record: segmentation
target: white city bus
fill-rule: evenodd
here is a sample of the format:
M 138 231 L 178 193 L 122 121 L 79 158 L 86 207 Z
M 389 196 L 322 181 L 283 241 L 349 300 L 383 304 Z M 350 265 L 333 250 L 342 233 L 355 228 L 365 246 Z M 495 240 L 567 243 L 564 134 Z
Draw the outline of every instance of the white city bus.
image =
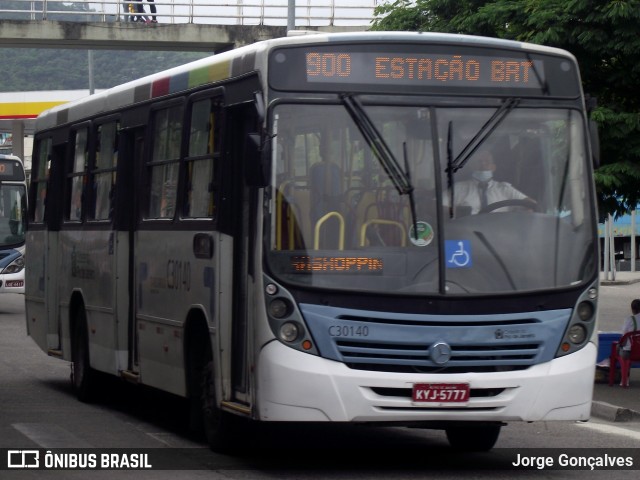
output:
M 73 362 L 73 382 L 80 400 L 93 396 L 96 370 L 189 398 L 195 423 L 202 422 L 212 448 L 221 447 L 237 417 L 268 422 L 344 422 L 405 425 L 444 429 L 452 446 L 480 450 L 492 448 L 504 422 L 589 419 L 594 375 L 598 286 L 596 210 L 588 123 L 577 63 L 568 52 L 541 46 L 468 36 L 401 33 L 361 33 L 289 37 L 261 42 L 143 78 L 43 113 L 37 120 L 29 212 L 26 306 L 28 333 L 47 353 Z M 526 197 L 490 205 L 477 214 L 449 202 L 471 177 L 472 163 L 480 150 L 492 150 L 496 164 L 495 181 L 508 182 Z
M 0 154 L 0 293 L 25 293 L 25 287 L 25 236 L 27 211 L 27 185 L 25 171 L 22 160 L 18 156 Z

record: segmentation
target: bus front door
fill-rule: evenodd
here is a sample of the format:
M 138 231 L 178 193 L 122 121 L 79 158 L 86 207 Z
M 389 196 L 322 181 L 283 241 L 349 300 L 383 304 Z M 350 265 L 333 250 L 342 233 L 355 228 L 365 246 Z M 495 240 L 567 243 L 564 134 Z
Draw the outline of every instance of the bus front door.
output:
M 227 127 L 230 157 L 223 165 L 223 178 L 233 179 L 225 188 L 229 189 L 231 201 L 221 225 L 226 225 L 233 238 L 232 272 L 232 309 L 230 330 L 232 402 L 250 409 L 252 401 L 251 383 L 249 374 L 253 362 L 251 352 L 251 322 L 252 302 L 255 297 L 252 291 L 255 282 L 257 265 L 254 255 L 257 239 L 256 229 L 258 208 L 257 191 L 245 183 L 245 162 L 257 160 L 245 158 L 246 153 L 244 149 L 247 134 L 256 130 L 255 110 L 251 107 L 243 106 L 227 110 Z

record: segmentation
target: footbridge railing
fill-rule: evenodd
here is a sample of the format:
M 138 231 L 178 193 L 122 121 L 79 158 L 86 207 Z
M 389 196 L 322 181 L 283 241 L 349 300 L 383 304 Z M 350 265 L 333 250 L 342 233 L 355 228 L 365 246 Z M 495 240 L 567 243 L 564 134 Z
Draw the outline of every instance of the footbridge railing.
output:
M 155 15 L 159 23 L 182 23 L 228 25 L 267 25 L 272 26 L 291 25 L 288 21 L 295 18 L 295 28 L 321 26 L 362 26 L 369 25 L 373 17 L 373 10 L 381 0 L 134 0 L 130 1 L 116 0 L 101 0 L 91 1 L 13 0 L 0 2 L 0 19 L 29 20 L 35 21 L 46 20 L 89 22 L 128 22 L 139 19 L 136 7 L 142 6 L 145 11 L 145 20 L 151 20 L 151 15 Z

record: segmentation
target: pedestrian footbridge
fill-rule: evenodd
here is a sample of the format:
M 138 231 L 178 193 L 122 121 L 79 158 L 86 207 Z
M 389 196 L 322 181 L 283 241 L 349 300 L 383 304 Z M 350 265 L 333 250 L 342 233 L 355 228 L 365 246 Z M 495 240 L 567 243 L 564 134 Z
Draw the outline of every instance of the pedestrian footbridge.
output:
M 42 48 L 169 50 L 218 52 L 262 40 L 286 35 L 287 31 L 295 29 L 329 32 L 342 31 L 361 31 L 369 28 L 377 0 L 143 0 L 53 1 L 14 0 L 0 2 L 0 43 L 3 48 L 21 47 Z M 137 21 L 137 13 L 128 5 L 144 7 L 146 21 Z M 156 23 L 152 23 L 152 7 L 155 11 Z
M 71 0 L 59 1 L 8 0 L 0 2 L 0 48 L 59 48 L 123 50 L 198 51 L 216 53 L 261 40 L 285 36 L 289 30 L 308 30 L 326 32 L 363 31 L 369 29 L 375 7 L 380 0 L 99 0 Z M 29 157 L 30 152 L 26 152 L 22 141 L 32 130 L 34 117 L 43 110 L 57 104 L 70 101 L 89 92 L 74 91 L 70 92 L 46 92 L 0 93 L 0 133 L 11 133 L 13 140 L 13 153 L 21 157 Z M 137 14 L 132 7 L 137 5 L 145 9 L 145 21 L 134 21 Z M 157 24 L 153 22 L 151 6 L 155 7 Z

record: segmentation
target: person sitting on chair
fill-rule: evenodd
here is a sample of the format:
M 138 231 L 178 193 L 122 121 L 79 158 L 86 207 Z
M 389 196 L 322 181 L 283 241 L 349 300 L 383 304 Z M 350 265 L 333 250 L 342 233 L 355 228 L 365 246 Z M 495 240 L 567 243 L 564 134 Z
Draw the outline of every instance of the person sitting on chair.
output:
M 630 360 L 631 352 L 631 339 L 628 339 L 624 345 L 619 345 L 619 356 L 621 371 L 621 378 L 620 387 L 629 388 L 629 378 L 631 362 Z M 632 315 L 626 318 L 623 327 L 622 335 L 638 329 L 637 315 L 640 314 L 640 299 L 634 299 L 631 303 L 631 311 Z

